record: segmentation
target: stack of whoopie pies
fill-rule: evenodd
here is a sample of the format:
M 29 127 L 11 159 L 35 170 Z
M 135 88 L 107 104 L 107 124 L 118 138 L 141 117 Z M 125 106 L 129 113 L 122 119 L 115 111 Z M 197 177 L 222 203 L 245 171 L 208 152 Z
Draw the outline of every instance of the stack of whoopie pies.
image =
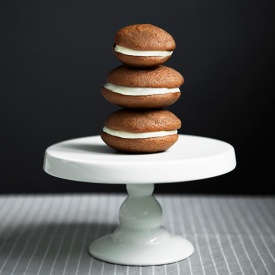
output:
M 179 87 L 184 83 L 184 79 L 182 75 L 174 69 L 165 66 L 162 64 L 170 58 L 176 46 L 176 44 L 172 36 L 164 30 L 156 26 L 149 24 L 137 24 L 123 27 L 115 34 L 113 51 L 115 55 L 123 65 L 121 65 L 111 70 L 107 76 L 107 83 L 100 88 L 104 99 L 123 108 L 110 114 L 105 121 L 105 126 L 101 135 L 102 140 L 109 146 L 117 150 L 130 153 L 154 153 L 164 151 L 171 147 L 178 139 L 177 131 L 181 126 L 181 122 L 179 118 L 171 112 L 162 108 L 169 106 L 177 101 L 181 94 Z

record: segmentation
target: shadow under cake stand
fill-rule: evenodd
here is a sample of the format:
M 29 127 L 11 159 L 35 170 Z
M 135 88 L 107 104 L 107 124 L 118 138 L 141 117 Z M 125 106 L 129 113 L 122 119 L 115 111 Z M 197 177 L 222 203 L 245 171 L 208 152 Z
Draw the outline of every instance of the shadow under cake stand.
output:
M 124 154 L 116 151 L 105 145 L 99 136 L 86 137 L 69 140 L 55 144 L 46 149 L 44 161 L 44 169 L 49 175 L 65 179 L 91 183 L 126 184 L 128 196 L 120 208 L 119 215 L 119 225 L 113 233 L 95 240 L 89 247 L 90 254 L 100 260 L 112 263 L 126 265 L 137 265 L 141 266 L 166 264 L 176 262 L 188 258 L 194 251 L 193 245 L 187 240 L 179 236 L 170 234 L 162 225 L 162 208 L 153 195 L 154 184 L 163 183 L 182 182 L 196 180 L 222 175 L 233 170 L 236 165 L 235 151 L 231 145 L 223 141 L 204 137 L 185 135 L 179 135 L 178 141 L 168 150 L 164 152 L 151 154 Z

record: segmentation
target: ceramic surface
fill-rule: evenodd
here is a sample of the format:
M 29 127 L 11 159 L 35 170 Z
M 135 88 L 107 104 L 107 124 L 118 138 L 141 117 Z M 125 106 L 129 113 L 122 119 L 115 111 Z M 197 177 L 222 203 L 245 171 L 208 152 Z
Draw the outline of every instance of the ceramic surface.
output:
M 179 141 L 168 150 L 162 153 L 146 154 L 124 154 L 110 148 L 101 140 L 100 136 L 85 137 L 66 141 L 55 144 L 46 149 L 44 161 L 44 170 L 50 175 L 70 180 L 81 181 L 95 183 L 127 184 L 128 197 L 122 205 L 119 212 L 120 224 L 112 234 L 100 238 L 91 243 L 88 250 L 92 256 L 107 262 L 126 265 L 158 265 L 176 262 L 188 258 L 195 250 L 190 242 L 179 236 L 172 236 L 162 225 L 162 210 L 160 205 L 153 196 L 154 184 L 159 183 L 181 182 L 212 177 L 224 174 L 234 169 L 236 165 L 235 152 L 231 145 L 222 141 L 203 137 L 183 135 L 179 135 Z
M 129 265 L 137 265 L 141 266 L 166 264 L 182 260 L 192 255 L 194 249 L 192 244 L 187 240 L 179 236 L 171 236 L 168 232 L 162 225 L 162 209 L 160 205 L 153 195 L 153 184 L 131 184 L 126 186 L 129 196 L 121 206 L 119 215 L 120 225 L 112 234 L 105 236 L 96 240 L 90 245 L 89 250 L 92 255 L 97 258 L 104 261 L 118 264 Z
M 110 148 L 101 140 L 100 136 L 94 136 L 68 140 L 51 146 L 46 150 L 44 164 L 44 170 L 48 173 L 54 176 L 66 179 L 85 182 L 119 184 L 163 183 L 176 182 L 180 182 L 207 178 L 220 175 L 229 172 L 235 168 L 236 162 L 234 148 L 228 143 L 218 140 L 203 137 L 183 135 L 179 135 L 179 139 L 175 145 L 165 152 L 150 154 L 136 154 L 138 155 L 120 153 Z

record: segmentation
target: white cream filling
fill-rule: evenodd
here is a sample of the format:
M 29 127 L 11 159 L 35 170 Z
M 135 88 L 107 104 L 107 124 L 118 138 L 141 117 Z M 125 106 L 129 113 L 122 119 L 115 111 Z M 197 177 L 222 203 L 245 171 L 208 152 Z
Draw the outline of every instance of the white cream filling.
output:
M 115 51 L 126 55 L 137 56 L 151 56 L 162 57 L 166 57 L 172 55 L 173 51 L 147 51 L 135 50 L 121 46 L 117 45 L 115 47 Z
M 163 137 L 165 136 L 177 134 L 177 130 L 165 131 L 146 132 L 142 133 L 133 133 L 125 131 L 115 130 L 113 130 L 105 126 L 102 131 L 110 135 L 122 138 L 133 139 L 145 138 L 158 137 Z
M 171 88 L 158 88 L 138 87 L 127 87 L 114 84 L 110 83 L 106 83 L 103 87 L 115 93 L 131 96 L 143 96 L 161 94 L 172 93 L 176 92 L 180 92 L 180 91 L 179 87 Z

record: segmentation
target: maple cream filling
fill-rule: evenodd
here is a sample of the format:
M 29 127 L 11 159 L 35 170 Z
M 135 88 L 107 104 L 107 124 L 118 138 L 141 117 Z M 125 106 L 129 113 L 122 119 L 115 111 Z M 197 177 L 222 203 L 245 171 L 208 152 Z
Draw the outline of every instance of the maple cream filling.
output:
M 125 47 L 117 45 L 115 47 L 115 51 L 126 55 L 137 56 L 151 56 L 162 57 L 166 57 L 172 55 L 173 51 L 151 51 L 139 50 L 135 50 Z
M 106 83 L 104 86 L 106 89 L 119 94 L 131 96 L 144 96 L 149 95 L 164 94 L 169 93 L 180 92 L 180 91 L 179 87 L 171 88 L 159 88 L 139 87 L 127 87 L 114 84 L 110 83 Z
M 105 126 L 102 131 L 110 135 L 122 138 L 133 139 L 145 138 L 160 137 L 177 134 L 177 130 L 165 131 L 146 132 L 142 133 L 133 133 L 125 131 L 115 130 L 109 128 Z

